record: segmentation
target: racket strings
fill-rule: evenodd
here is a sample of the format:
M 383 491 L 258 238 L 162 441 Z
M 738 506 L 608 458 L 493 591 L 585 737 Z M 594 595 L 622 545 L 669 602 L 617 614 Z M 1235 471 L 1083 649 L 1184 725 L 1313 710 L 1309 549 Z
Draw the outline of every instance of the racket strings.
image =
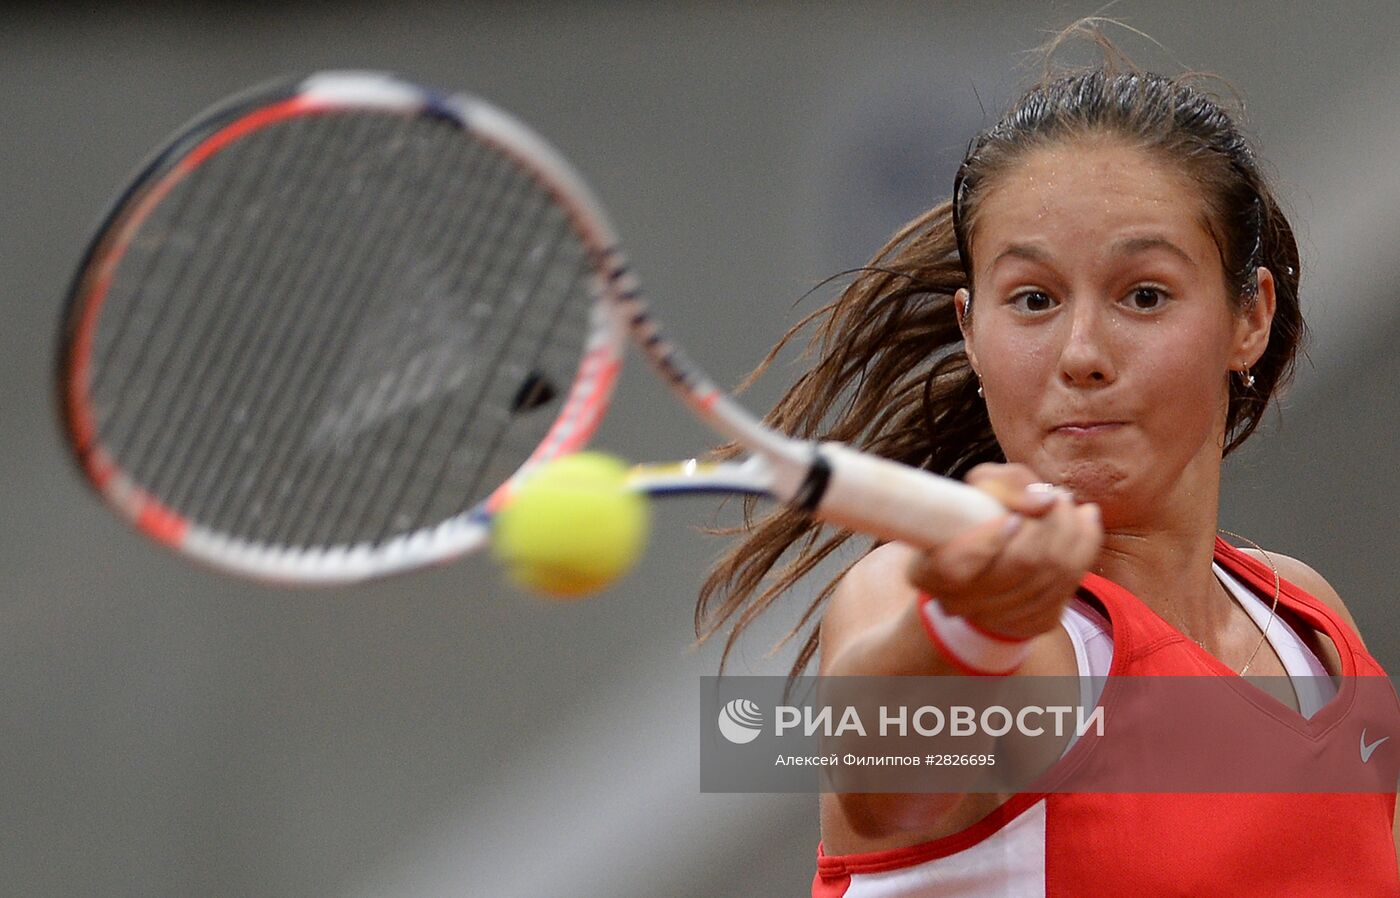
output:
M 298 273 L 291 295 L 310 295 L 307 319 L 316 326 L 305 332 L 285 330 L 285 342 L 266 353 L 280 364 L 270 390 L 281 399 L 270 415 L 259 438 L 266 451 L 261 458 L 248 457 L 229 483 L 248 483 L 248 490 L 226 514 L 211 518 L 236 531 L 259 531 L 260 541 L 295 537 L 288 518 L 301 504 L 306 490 L 314 489 L 322 477 L 333 475 L 340 445 L 316 433 L 323 420 L 327 391 L 333 389 L 336 366 L 325 363 L 343 353 L 345 345 L 373 310 L 373 300 L 394 268 L 394 259 L 381 260 L 373 247 L 383 228 L 370 226 L 387 216 L 386 228 L 396 229 L 405 224 L 406 206 L 387 191 L 348 190 L 340 180 L 344 173 L 360 171 L 366 164 L 366 148 L 386 138 L 370 130 L 344 148 L 342 160 L 329 162 L 330 173 L 318 173 L 320 182 L 304 189 L 338 196 L 342 201 L 328 212 L 323 230 L 335 239 L 319 241 L 309 257 L 314 263 L 287 266 Z M 339 222 L 366 222 L 365 227 L 346 227 Z M 367 179 L 365 174 L 354 174 L 356 181 Z
M 406 465 L 367 484 L 335 493 L 346 501 L 336 508 L 322 506 L 312 518 L 323 525 L 309 540 L 316 544 L 341 544 L 353 538 L 380 541 L 454 516 L 483 498 L 494 485 L 504 480 L 544 435 L 553 417 L 532 408 L 517 416 L 511 402 L 542 353 L 533 323 L 542 318 L 554 322 L 563 309 L 587 310 L 592 300 L 578 262 L 584 251 L 555 203 L 514 161 L 491 152 L 499 173 L 486 200 L 467 203 L 481 211 L 471 225 L 454 229 L 463 254 L 447 267 L 457 274 L 449 290 L 471 298 L 481 317 L 466 329 L 478 334 L 473 346 L 463 348 L 463 354 L 473 354 L 472 379 L 461 384 L 457 402 L 426 406 L 402 418 L 384 436 L 393 443 L 386 455 L 408 460 Z M 576 324 L 563 340 L 555 340 L 551 369 L 568 373 L 577 363 L 587 323 L 575 314 Z M 529 356 L 528 364 L 512 361 Z
M 171 505 L 207 518 L 223 487 L 245 482 L 250 464 L 265 460 L 262 443 L 271 418 L 282 405 L 265 403 L 265 396 L 278 396 L 286 383 L 280 379 L 288 359 L 297 357 L 287 351 L 325 314 L 326 295 L 310 298 L 305 305 L 268 303 L 265 298 L 288 292 L 299 295 L 325 258 L 323 235 L 297 228 L 291 231 L 263 225 L 249 242 L 233 243 L 240 249 L 230 254 L 228 287 L 217 279 L 197 285 L 197 293 L 223 293 L 246 298 L 243 303 L 223 302 L 224 315 L 194 342 L 210 347 L 205 366 L 181 389 L 190 400 L 180 418 L 173 418 L 169 430 L 183 439 L 164 439 L 168 454 L 161 467 L 175 475 L 156 487 Z M 301 193 L 270 205 L 283 222 L 311 220 L 334 212 L 334 195 Z M 292 181 L 310 170 L 308 161 L 296 158 L 287 180 Z M 317 265 L 297 266 L 281 261 L 302 254 L 317 261 Z M 332 134 L 347 127 L 345 122 L 329 121 L 314 123 Z M 199 465 L 177 465 L 178 452 L 204 461 Z M 279 161 L 272 157 L 267 164 L 272 171 Z M 250 217 L 248 227 L 258 223 Z
M 547 433 L 565 386 L 583 350 L 592 298 L 590 257 L 554 198 L 510 158 L 438 119 L 361 111 L 296 117 L 242 136 L 189 172 L 177 171 L 118 259 L 95 339 L 91 386 L 100 438 L 135 482 L 178 513 L 214 531 L 256 543 L 305 547 L 381 542 L 458 515 L 509 475 Z M 515 402 L 526 383 L 542 384 L 539 403 Z
M 223 195 L 244 190 L 238 179 L 249 180 L 252 173 L 225 166 L 183 190 L 175 191 L 176 207 L 157 202 L 150 220 L 135 236 L 127 257 L 148 255 L 143 273 L 134 279 L 124 276 L 134 265 L 118 267 L 104 307 L 104 320 L 118 321 L 118 338 L 109 343 L 110 351 L 99 354 L 94 376 L 93 392 L 99 409 L 107 405 L 105 393 L 110 395 L 110 410 L 101 417 L 103 439 L 141 483 L 151 483 L 146 454 L 159 436 L 148 423 L 153 412 L 168 421 L 159 411 L 180 386 L 168 373 L 177 368 L 177 356 L 194 350 L 194 341 L 179 339 L 209 307 L 183 301 L 185 283 L 219 260 L 217 256 L 201 255 L 196 247 L 217 241 L 222 223 L 218 218 L 197 212 L 195 229 L 183 225 L 187 208 L 201 209 Z M 150 308 L 143 298 L 148 295 L 164 298 L 146 321 L 139 321 L 140 310 Z M 108 371 L 124 373 L 107 381 L 103 376 Z M 131 333 L 134 346 L 123 339 Z
M 288 488 L 278 461 L 276 436 L 286 430 L 314 366 L 304 354 L 307 341 L 314 341 L 338 319 L 343 297 L 336 287 L 333 259 L 345 249 L 316 229 L 299 227 L 283 236 L 254 265 L 265 268 L 268 276 L 250 283 L 244 295 L 267 309 L 232 350 L 231 378 L 203 422 L 211 435 L 221 435 L 222 444 L 210 456 L 191 497 L 203 497 L 195 507 L 200 514 L 221 526 L 253 527 L 262 517 L 271 495 Z M 284 219 L 289 222 L 342 215 L 339 203 L 325 201 L 316 191 L 301 191 L 300 204 Z M 297 302 L 281 305 L 263 303 L 262 299 L 283 294 L 297 297 Z M 276 258 L 278 253 L 293 258 L 301 256 L 310 261 L 299 264 Z M 259 471 L 277 475 L 258 478 Z
M 500 313 L 500 304 L 489 300 L 480 289 L 481 267 L 469 265 L 469 249 L 482 238 L 483 229 L 502 222 L 501 197 L 506 195 L 513 168 L 481 150 L 487 164 L 481 181 L 451 185 L 450 196 L 472 196 L 473 200 L 456 204 L 456 208 L 469 214 L 447 222 L 440 237 L 452 248 L 442 267 L 443 294 L 460 296 L 465 300 L 441 310 L 446 327 L 456 328 L 465 338 L 460 345 L 447 346 L 444 356 L 462 367 L 446 382 L 461 391 L 469 379 L 485 375 L 485 367 L 473 356 L 482 337 Z M 400 520 L 394 510 L 377 509 L 372 501 L 379 488 L 395 473 L 384 469 L 368 490 L 362 481 L 377 459 L 362 456 L 344 476 L 345 489 L 326 490 L 304 508 L 304 517 L 314 529 L 308 541 L 318 544 L 335 544 L 362 538 L 374 525 L 367 518 L 378 510 L 383 518 L 385 530 L 397 522 L 399 531 L 411 530 L 418 521 Z M 434 451 L 425 440 L 417 439 L 418 449 L 412 450 L 416 420 L 428 410 L 425 405 L 388 423 L 384 436 L 391 448 L 378 458 L 396 457 L 403 460 L 402 470 L 409 472 L 423 460 L 442 465 L 441 450 Z M 452 408 L 453 402 L 431 403 L 439 416 Z
M 508 313 L 503 338 L 498 341 L 487 369 L 488 375 L 455 428 L 444 428 L 445 418 L 432 423 L 430 439 L 441 430 L 451 434 L 449 445 L 459 446 L 459 464 L 441 465 L 425 487 L 413 517 L 424 519 L 432 517 L 434 507 L 465 509 L 496 485 L 503 481 L 544 435 L 551 418 L 537 414 L 537 427 L 528 429 L 519 442 L 528 443 L 523 456 L 518 450 L 502 459 L 498 453 L 505 435 L 522 429 L 510 427 L 514 394 L 534 369 L 540 352 L 519 337 L 523 330 L 528 341 L 528 325 L 541 313 L 553 318 L 573 295 L 567 289 L 554 299 L 540 290 L 548 274 L 554 270 L 561 247 L 569 246 L 567 230 L 554 221 L 548 232 L 542 226 L 556 207 L 528 182 L 522 182 L 519 202 L 532 206 L 528 220 L 523 215 L 515 219 L 524 227 L 503 233 L 497 245 L 481 245 L 480 252 L 486 257 L 506 260 L 505 270 L 494 283 L 490 266 L 482 266 L 488 273 L 484 283 L 489 292 L 506 292 L 498 307 Z M 530 272 L 520 266 L 534 263 L 537 271 L 529 282 Z M 523 368 L 517 360 L 529 353 L 530 361 Z M 408 500 L 401 489 L 395 505 Z M 478 431 L 478 439 L 468 441 L 471 429 Z M 497 460 L 509 466 L 503 471 Z M 413 480 L 404 478 L 405 488 Z
M 495 232 L 509 228 L 511 223 L 527 216 L 532 220 L 538 216 L 538 203 L 534 210 L 518 209 L 515 201 L 517 172 L 502 164 L 501 179 L 489 202 L 481 205 L 486 211 L 465 233 L 459 244 L 463 250 L 462 267 L 473 276 L 464 284 L 459 276 L 453 287 L 469 295 L 492 297 L 487 315 L 480 323 L 484 335 L 493 329 L 520 317 L 521 310 L 510 308 L 509 298 L 497 298 L 492 288 L 493 261 L 502 261 L 490 252 L 490 247 L 501 244 Z M 405 420 L 399 435 L 402 446 L 414 434 L 425 449 L 405 466 L 393 488 L 388 478 L 380 481 L 378 489 L 360 504 L 359 515 L 351 526 L 357 529 L 369 526 L 366 517 L 386 486 L 396 498 L 386 505 L 394 514 L 386 518 L 375 539 L 383 540 L 392 532 L 407 530 L 416 521 L 424 520 L 423 512 L 410 516 L 403 506 L 404 495 L 418 470 L 427 462 L 437 470 L 438 483 L 449 468 L 471 459 L 457 443 L 442 444 L 435 438 L 453 409 L 451 405 L 443 404 L 430 416 L 417 416 L 412 420 Z M 498 359 L 478 363 L 481 384 L 466 410 L 464 420 L 470 421 L 497 372 Z M 457 458 L 442 456 L 457 451 Z M 485 264 L 476 261 L 483 255 Z M 481 349 L 488 348 L 483 339 Z
M 319 167 L 354 164 L 352 150 L 365 140 L 363 121 L 350 116 L 296 119 L 285 126 L 258 131 L 208 161 L 174 190 L 171 198 L 199 196 L 204 202 L 181 202 L 186 218 L 152 223 L 132 251 L 153 240 L 160 252 L 175 244 L 191 248 L 198 258 L 175 283 L 136 285 L 152 292 L 162 291 L 180 313 L 161 335 L 172 349 L 147 366 L 160 372 L 163 390 L 147 392 L 147 403 L 131 420 L 130 432 L 145 434 L 147 446 L 165 446 L 166 454 L 155 460 L 123 446 L 118 455 L 145 487 L 181 513 L 228 530 L 228 522 L 208 513 L 209 501 L 239 496 L 247 500 L 236 510 L 258 509 L 260 503 L 244 473 L 266 462 L 258 451 L 268 414 L 283 407 L 276 401 L 278 383 L 267 378 L 263 365 L 306 356 L 268 350 L 262 343 L 272 331 L 289 340 L 299 319 L 303 335 L 325 316 L 301 294 L 286 302 L 270 302 L 294 275 L 313 282 L 336 256 L 317 243 L 337 230 L 307 226 L 334 210 L 326 201 L 345 198 L 347 192 L 312 180 Z M 196 474 L 221 488 L 191 505 L 182 493 L 170 493 L 171 478 Z M 203 433 L 218 434 L 218 444 L 210 448 L 199 439 Z M 247 470 L 227 470 L 230 454 Z M 340 157 L 325 158 L 323 152 L 342 147 Z M 202 350 L 202 360 L 191 367 L 190 354 Z M 149 354 L 142 354 L 133 366 L 143 366 Z M 334 300 L 334 290 L 326 290 L 321 297 Z M 206 315 L 204 327 L 196 326 L 201 313 Z M 220 177 L 223 169 L 237 177 Z
M 403 380 L 404 358 L 394 356 L 394 348 L 410 342 L 403 331 L 419 307 L 413 297 L 405 297 L 407 312 L 392 309 L 401 287 L 396 281 L 410 265 L 430 257 L 438 244 L 424 237 L 434 218 L 442 218 L 441 228 L 448 231 L 461 221 L 462 209 L 421 202 L 406 202 L 396 189 L 380 189 L 381 206 L 363 219 L 370 225 L 359 229 L 349 252 L 354 258 L 383 257 L 366 278 L 355 266 L 344 266 L 335 294 L 347 289 L 353 295 L 342 314 L 304 354 L 316 378 L 311 384 L 301 382 L 294 391 L 304 397 L 290 423 L 299 426 L 295 433 L 275 433 L 270 442 L 282 449 L 275 467 L 286 470 L 284 493 L 278 497 L 285 511 L 265 539 L 291 544 L 313 544 L 313 533 L 328 501 L 352 499 L 357 470 L 366 469 L 379 452 L 380 461 L 387 459 L 370 435 L 393 399 L 383 393 Z M 415 180 L 415 189 L 435 198 L 451 196 L 451 179 L 465 168 L 470 178 L 477 167 L 473 160 L 452 156 L 440 159 L 427 173 L 431 180 Z M 454 135 L 446 150 L 462 150 L 462 141 Z M 441 217 L 443 207 L 458 217 Z M 323 364 L 326 359 L 340 360 L 336 365 Z
M 592 275 L 593 269 L 590 260 L 585 256 L 576 256 L 572 259 L 577 276 L 562 290 L 557 291 L 558 301 L 553 305 L 552 313 L 543 317 L 544 326 L 540 328 L 527 364 L 518 370 L 514 383 L 519 383 L 541 369 L 544 355 L 554 344 L 560 325 L 571 306 L 569 302 L 573 292 Z M 486 459 L 494 458 L 504 448 L 510 450 L 503 454 L 514 461 L 528 456 L 529 452 L 546 434 L 541 432 L 526 445 L 521 441 L 508 441 L 511 431 L 506 428 L 498 428 L 484 452 Z M 466 491 L 467 495 L 479 495 L 493 484 L 501 482 L 505 477 L 487 475 L 495 473 L 482 466 Z M 560 220 L 555 225 L 557 238 L 550 248 L 553 254 L 562 246 L 571 246 L 563 239 L 564 235 L 572 233 L 566 221 Z M 535 290 L 542 297 L 550 295 L 543 283 L 551 272 L 550 268 L 542 268 Z M 498 413 L 509 413 L 513 395 L 491 406 Z M 574 322 L 570 332 L 578 333 L 583 331 L 583 322 Z M 540 307 L 549 309 L 549 303 L 540 302 Z M 435 491 L 429 491 L 428 496 L 432 497 Z M 460 433 L 459 440 L 466 434 Z
M 336 192 L 289 188 L 311 177 L 326 160 L 301 151 L 289 167 L 275 168 L 275 160 L 262 161 L 257 152 L 275 133 L 251 135 L 228 162 L 278 174 L 252 186 L 250 194 L 225 197 L 231 208 L 248 210 L 243 228 L 252 232 L 245 241 L 240 233 L 229 234 L 227 258 L 234 260 L 227 279 L 201 284 L 197 293 L 239 299 L 219 303 L 226 312 L 216 329 L 201 336 L 209 350 L 211 380 L 204 380 L 202 390 L 186 384 L 184 395 L 204 397 L 189 406 L 193 417 L 172 419 L 171 430 L 182 438 L 165 440 L 166 445 L 201 463 L 183 466 L 182 490 L 160 492 L 167 502 L 225 529 L 231 521 L 209 512 L 230 495 L 242 500 L 235 510 L 256 521 L 268 502 L 258 487 L 273 483 L 249 475 L 255 469 L 277 470 L 268 464 L 266 432 L 286 405 L 285 377 L 296 368 L 288 365 L 302 357 L 291 349 L 333 316 L 334 292 L 308 290 L 317 281 L 328 284 L 322 273 L 335 248 L 326 246 L 327 231 L 310 224 L 336 215 L 340 204 Z M 298 123 L 330 145 L 356 145 L 355 123 L 332 118 Z M 269 297 L 295 295 L 297 302 L 268 302 Z M 312 137 L 308 134 L 293 134 L 298 144 Z
M 500 198 L 507 203 L 506 228 L 489 228 L 479 240 L 463 241 L 472 250 L 465 268 L 481 275 L 473 291 L 492 298 L 491 338 L 482 342 L 484 377 L 472 398 L 457 406 L 443 406 L 431 417 L 425 414 L 413 422 L 422 449 L 398 479 L 361 507 L 368 511 L 381 494 L 394 496 L 384 507 L 394 512 L 374 538 L 381 541 L 417 522 L 441 521 L 468 508 L 508 477 L 545 434 L 554 417 L 537 408 L 515 409 L 513 400 L 520 387 L 539 367 L 544 346 L 537 332 L 552 334 L 536 322 L 556 320 L 565 309 L 586 310 L 592 301 L 577 263 L 582 250 L 555 203 L 523 173 L 513 171 L 508 193 Z M 566 341 L 555 339 L 549 369 L 557 373 L 569 373 L 577 362 L 587 324 L 578 315 Z M 353 526 L 369 527 L 363 519 Z

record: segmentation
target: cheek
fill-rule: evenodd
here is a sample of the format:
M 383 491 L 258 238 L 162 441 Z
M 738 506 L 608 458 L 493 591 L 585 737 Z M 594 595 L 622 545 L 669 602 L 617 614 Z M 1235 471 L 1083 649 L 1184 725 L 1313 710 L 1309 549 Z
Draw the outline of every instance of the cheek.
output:
M 1146 421 L 1160 421 L 1168 436 L 1182 428 L 1197 435 L 1214 429 L 1222 415 L 1227 396 L 1226 365 L 1227 347 L 1219 340 L 1210 339 L 1211 330 L 1180 329 L 1176 331 L 1169 330 L 1138 348 L 1132 370 L 1128 372 L 1129 382 L 1141 402 Z
M 1058 363 L 1052 335 L 1029 328 L 989 326 L 973 335 L 971 345 L 978 357 L 980 374 L 986 384 L 995 386 L 998 397 L 1020 395 L 1038 390 L 1054 375 Z
M 1021 455 L 1027 441 L 1038 439 L 1040 412 L 1058 371 L 1057 356 L 1049 342 L 1028 330 L 987 328 L 987 333 L 976 335 L 974 342 L 986 391 L 995 400 L 987 405 L 992 424 L 1004 451 L 1013 459 Z

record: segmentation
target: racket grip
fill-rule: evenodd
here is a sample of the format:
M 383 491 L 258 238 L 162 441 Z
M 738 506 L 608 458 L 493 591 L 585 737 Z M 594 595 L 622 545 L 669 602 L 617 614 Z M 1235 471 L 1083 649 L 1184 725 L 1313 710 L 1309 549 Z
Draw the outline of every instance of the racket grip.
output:
M 964 483 L 861 452 L 837 443 L 823 443 L 818 450 L 829 471 L 829 480 L 813 512 L 817 519 L 888 540 L 895 540 L 927 548 L 938 546 L 973 526 L 1007 513 L 1005 507 L 991 496 Z

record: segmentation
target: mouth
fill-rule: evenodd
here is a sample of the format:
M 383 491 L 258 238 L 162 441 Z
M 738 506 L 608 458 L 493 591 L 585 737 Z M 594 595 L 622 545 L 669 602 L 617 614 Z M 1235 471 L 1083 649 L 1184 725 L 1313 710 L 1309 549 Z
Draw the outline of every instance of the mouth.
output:
M 1083 420 L 1063 423 L 1052 428 L 1050 433 L 1070 437 L 1089 437 L 1105 435 L 1116 432 L 1126 426 L 1127 422 L 1112 420 Z

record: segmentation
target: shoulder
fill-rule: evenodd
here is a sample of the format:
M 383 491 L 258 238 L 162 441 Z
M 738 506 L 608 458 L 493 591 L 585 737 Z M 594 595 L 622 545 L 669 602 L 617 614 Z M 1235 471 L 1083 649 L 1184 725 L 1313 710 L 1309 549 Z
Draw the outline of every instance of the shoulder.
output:
M 905 624 L 917 613 L 918 593 L 905 574 L 915 553 L 908 546 L 892 543 L 875 548 L 857 561 L 841 577 L 823 611 L 818 630 L 818 673 L 824 675 L 838 672 L 865 674 L 884 674 L 892 663 L 895 667 L 926 649 L 920 633 L 915 636 Z
M 1252 548 L 1240 549 L 1245 554 L 1267 565 L 1275 567 L 1282 578 L 1296 585 L 1320 601 L 1336 614 L 1354 631 L 1360 634 L 1355 620 L 1338 593 L 1322 575 L 1303 561 L 1280 553 Z
M 874 548 L 849 568 L 841 578 L 823 615 L 821 626 L 823 631 L 840 629 L 858 619 L 868 619 L 873 615 L 896 612 L 917 599 L 917 590 L 907 581 L 906 572 L 917 552 L 903 543 L 891 542 Z

